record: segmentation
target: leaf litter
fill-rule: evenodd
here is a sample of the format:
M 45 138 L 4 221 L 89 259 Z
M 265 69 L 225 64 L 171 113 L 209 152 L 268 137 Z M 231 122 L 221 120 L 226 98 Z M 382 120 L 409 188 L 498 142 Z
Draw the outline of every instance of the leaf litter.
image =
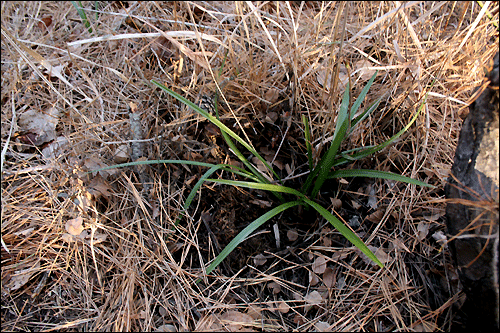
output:
M 240 250 L 250 251 L 236 259 L 233 271 L 215 271 L 201 290 L 194 282 L 217 252 L 196 212 L 174 227 L 174 223 L 196 174 L 186 174 L 184 167 L 151 171 L 157 210 L 152 221 L 130 192 L 140 182 L 130 169 L 100 171 L 98 176 L 83 176 L 83 172 L 130 160 L 127 103 L 145 105 L 139 121 L 149 142 L 141 152 L 150 159 L 161 157 L 182 158 L 185 154 L 202 159 L 234 158 L 218 154 L 218 144 L 201 140 L 205 123 L 163 96 L 157 96 L 145 82 L 157 77 L 195 101 L 204 90 L 217 91 L 208 67 L 218 70 L 225 50 L 229 50 L 222 76 L 232 78 L 223 92 L 229 104 L 220 109 L 225 122 L 247 119 L 251 133 L 258 122 L 277 129 L 262 135 L 270 140 L 257 148 L 270 164 L 287 127 L 284 114 L 289 115 L 290 129 L 284 144 L 273 165 L 287 177 L 298 175 L 302 152 L 299 111 L 309 115 L 315 147 L 329 136 L 338 103 L 332 95 L 330 59 L 349 64 L 351 82 L 362 82 L 376 66 L 382 73 L 367 98 L 367 103 L 390 91 L 376 116 L 346 144 L 357 146 L 378 143 L 403 125 L 417 100 L 413 91 L 433 77 L 440 77 L 440 90 L 429 98 L 428 124 L 422 122 L 390 151 L 358 163 L 411 174 L 411 158 L 422 165 L 426 177 L 439 183 L 451 162 L 465 108 L 460 110 L 484 75 L 480 66 L 497 50 L 486 41 L 499 39 L 486 16 L 479 25 L 469 29 L 478 12 L 477 7 L 459 3 L 412 3 L 399 10 L 392 2 L 369 6 L 348 2 L 346 42 L 341 49 L 333 35 L 338 7 L 328 3 L 264 3 L 253 9 L 243 3 L 179 4 L 113 2 L 97 9 L 94 26 L 97 39 L 111 31 L 122 39 L 85 41 L 91 37 L 70 3 L 5 3 L 1 26 L 44 59 L 45 72 L 56 92 L 37 76 L 19 50 L 1 39 L 6 61 L 2 67 L 2 78 L 10 83 L 2 86 L 2 143 L 7 142 L 9 121 L 18 126 L 12 142 L 22 144 L 7 147 L 2 182 L 2 263 L 2 281 L 20 276 L 3 302 L 2 323 L 7 329 L 148 330 L 193 330 L 209 317 L 215 329 L 308 330 L 450 330 L 453 320 L 453 304 L 459 289 L 429 294 L 427 276 L 415 273 L 425 267 L 444 267 L 436 258 L 449 261 L 449 250 L 427 245 L 445 242 L 439 220 L 428 220 L 414 207 L 424 207 L 438 214 L 444 209 L 434 192 L 417 193 L 393 182 L 391 190 L 376 186 L 376 202 L 350 194 L 359 188 L 355 181 L 342 179 L 321 196 L 348 222 L 355 211 L 359 217 L 355 232 L 370 236 L 375 255 L 390 265 L 390 270 L 379 273 L 352 249 L 341 244 L 334 229 L 323 233 L 322 222 L 301 211 L 279 217 L 279 231 L 297 230 L 297 235 L 281 237 L 282 248 L 258 248 L 259 243 L 275 244 L 272 228 L 263 231 L 262 238 Z M 239 211 L 219 203 L 232 197 L 233 193 L 211 204 L 215 223 L 220 223 L 219 238 L 227 238 L 236 218 L 256 209 L 267 209 L 272 200 L 257 193 L 236 197 L 248 208 Z M 168 51 L 161 55 L 153 39 L 124 37 L 137 31 L 123 23 L 128 15 L 142 19 L 163 31 L 172 31 L 173 43 L 162 45 Z M 22 307 L 14 302 L 35 291 L 42 272 L 49 276 L 39 302 Z M 280 293 L 261 286 L 271 275 L 279 279 Z M 401 33 L 400 26 L 408 27 L 412 25 L 421 45 Z M 82 76 L 66 76 L 68 67 L 82 69 L 97 91 Z M 203 187 L 199 207 L 216 192 L 221 189 Z M 195 29 L 203 29 L 202 39 L 209 63 L 195 40 Z M 338 91 L 349 78 L 347 68 L 341 68 Z M 262 19 L 278 47 L 274 48 L 257 19 Z M 377 293 L 388 274 L 393 279 L 385 293 Z M 158 10 L 177 15 L 177 23 L 168 22 Z M 467 59 L 455 52 L 460 44 L 463 50 L 474 50 Z M 69 62 L 66 48 L 54 42 L 73 43 Z M 498 4 L 490 3 L 489 10 L 498 21 Z M 426 245 L 418 260 L 424 267 L 415 266 L 414 254 Z M 251 259 L 262 253 L 267 261 L 259 265 Z M 98 221 L 94 236 L 85 221 Z M 86 304 L 92 304 L 99 316 L 89 315 Z M 223 40 L 220 29 L 235 29 Z M 65 228 L 69 220 L 74 227 L 72 236 Z M 104 103 L 86 97 L 98 93 Z M 44 158 L 52 160 L 52 168 L 44 168 Z M 11 110 L 24 110 L 17 121 Z M 314 286 L 309 281 L 309 271 L 317 277 Z M 429 135 L 426 147 L 421 145 L 421 136 Z M 95 277 L 100 275 L 105 283 L 100 288 Z M 443 16 L 439 29 L 431 23 Z M 138 28 L 156 33 L 149 24 Z M 64 107 L 53 96 L 65 97 Z M 408 307 L 391 306 L 403 300 Z M 352 94 L 356 97 L 358 84 L 354 84 Z M 251 316 L 250 307 L 260 307 Z M 327 257 L 326 267 L 318 258 Z M 120 81 L 108 71 L 120 74 Z M 409 20 L 402 21 L 400 10 Z M 20 166 L 29 173 L 19 174 Z M 407 58 L 418 65 L 407 65 Z

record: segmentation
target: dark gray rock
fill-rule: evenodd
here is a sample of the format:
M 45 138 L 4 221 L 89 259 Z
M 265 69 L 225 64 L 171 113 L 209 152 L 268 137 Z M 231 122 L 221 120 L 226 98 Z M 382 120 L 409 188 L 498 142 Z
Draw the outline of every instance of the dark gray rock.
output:
M 465 315 L 463 324 L 465 329 L 472 329 L 476 332 L 488 332 L 499 329 L 499 289 L 498 280 L 499 200 L 499 58 L 496 54 L 493 66 L 489 68 L 490 85 L 470 106 L 470 111 L 462 126 L 449 181 L 445 188 L 446 196 L 449 200 L 446 209 L 448 236 L 451 252 L 467 297 L 461 309 Z

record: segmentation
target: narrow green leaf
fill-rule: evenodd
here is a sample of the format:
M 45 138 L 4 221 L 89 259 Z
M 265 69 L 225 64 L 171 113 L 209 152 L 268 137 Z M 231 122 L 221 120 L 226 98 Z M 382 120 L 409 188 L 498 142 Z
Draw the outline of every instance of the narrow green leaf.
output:
M 287 187 L 282 185 L 268 184 L 253 182 L 239 181 L 223 179 L 206 179 L 206 181 L 216 182 L 217 183 L 241 187 L 257 189 L 275 192 L 287 193 L 296 195 L 300 198 L 305 198 L 306 196 L 300 192 L 292 188 Z
M 354 177 L 365 177 L 385 179 L 404 182 L 416 185 L 430 187 L 435 189 L 435 186 L 426 183 L 412 178 L 403 176 L 395 173 L 373 170 L 356 169 L 354 170 L 339 170 L 330 172 L 328 178 Z
M 294 206 L 302 204 L 302 201 L 293 201 L 282 204 L 279 206 L 274 208 L 261 216 L 255 220 L 251 223 L 244 229 L 226 246 L 216 258 L 209 266 L 206 270 L 207 275 L 211 273 L 234 249 L 257 229 L 270 219 L 281 212 L 285 210 Z
M 162 84 L 152 79 L 151 82 L 164 91 L 184 104 L 190 107 L 197 112 L 207 119 L 222 130 L 224 131 L 241 144 L 250 152 L 255 156 L 265 165 L 267 169 L 271 171 L 277 179 L 281 182 L 280 178 L 269 164 L 248 143 L 242 139 L 235 133 L 215 117 L 204 110 L 192 102 L 180 95 L 174 92 Z
M 302 121 L 304 125 L 305 133 L 305 138 L 307 154 L 309 166 L 309 170 L 312 171 L 313 169 L 312 149 L 311 142 L 312 140 L 309 126 L 308 119 L 305 115 L 302 115 Z
M 250 163 L 240 151 L 227 133 L 227 132 L 222 129 L 220 129 L 223 137 L 229 147 L 240 160 L 252 173 L 258 177 L 261 182 L 265 183 L 269 183 L 269 181 Z M 214 100 L 214 105 L 216 113 L 216 117 L 220 122 L 217 105 L 217 100 Z M 278 199 L 282 200 L 282 198 Z
M 378 70 L 377 70 L 362 90 L 360 94 L 356 100 L 353 104 L 351 108 L 351 119 L 353 119 L 358 109 L 365 98 L 368 92 L 374 81 L 374 80 L 378 73 Z
M 382 97 L 380 97 L 367 108 L 364 112 L 354 119 L 352 121 L 351 126 L 352 126 L 350 130 L 348 136 L 353 131 L 357 124 L 362 122 L 365 118 L 375 110 L 377 109 L 382 99 Z
M 196 194 L 198 190 L 202 186 L 203 182 L 215 172 L 223 167 L 222 165 L 215 165 L 205 172 L 203 175 L 197 182 L 192 189 L 190 193 L 186 199 L 184 204 L 183 207 L 184 211 L 187 211 Z M 182 212 L 178 217 L 174 225 L 177 226 L 182 218 L 185 216 Z
M 363 150 L 360 152 L 350 155 L 350 159 L 353 160 L 361 159 L 368 156 L 372 155 L 377 152 L 384 148 L 393 142 L 408 130 L 409 128 L 415 121 L 425 105 L 427 97 L 426 93 L 424 100 L 418 110 L 405 127 L 392 137 L 386 141 L 376 146 L 365 147 L 361 147 Z M 334 165 L 337 166 L 348 162 L 348 159 L 344 157 L 340 157 L 335 159 Z
M 88 171 L 87 173 L 93 173 L 112 169 L 138 165 L 161 164 L 182 164 L 199 166 L 212 168 L 210 167 L 218 166 L 213 164 L 208 163 L 185 160 L 147 160 L 143 161 L 137 161 L 118 164 L 97 169 Z M 220 164 L 223 170 L 236 174 L 244 176 L 244 177 L 256 180 L 255 176 L 243 169 L 232 165 L 226 164 Z
M 329 172 L 334 163 L 337 152 L 341 144 L 345 137 L 349 124 L 348 114 L 349 98 L 349 88 L 347 87 L 344 93 L 340 108 L 335 131 L 333 136 L 332 143 L 329 149 L 316 167 L 318 170 L 318 176 L 314 184 L 313 190 L 311 192 L 311 198 L 315 198 L 323 184 L 326 180 Z
M 88 29 L 89 33 L 92 33 L 92 29 L 90 28 L 90 24 L 88 20 L 85 12 L 82 8 L 81 0 L 80 2 L 79 0 L 77 5 L 76 1 L 70 1 L 77 11 L 85 26 Z
M 355 246 L 365 254 L 369 258 L 376 263 L 379 267 L 383 268 L 384 266 L 380 261 L 373 253 L 357 235 L 347 227 L 344 223 L 339 220 L 329 212 L 323 207 L 313 201 L 306 198 L 304 202 L 311 206 L 315 209 L 328 221 L 346 238 Z

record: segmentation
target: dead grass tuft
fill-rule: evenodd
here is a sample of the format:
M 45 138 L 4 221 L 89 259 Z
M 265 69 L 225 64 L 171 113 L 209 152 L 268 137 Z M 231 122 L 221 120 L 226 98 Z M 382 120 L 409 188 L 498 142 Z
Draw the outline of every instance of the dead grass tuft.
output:
M 70 2 L 1 2 L 2 41 L 1 124 L 2 155 L 2 327 L 8 330 L 164 331 L 179 330 L 350 330 L 411 331 L 451 329 L 463 297 L 449 254 L 440 237 L 445 232 L 443 191 L 452 163 L 460 127 L 477 88 L 484 84 L 484 67 L 498 50 L 498 2 L 486 3 L 483 11 L 476 2 L 348 2 L 344 4 L 321 2 L 114 2 L 83 3 L 93 32 L 88 31 Z M 299 241 L 285 239 L 295 222 L 284 218 L 279 225 L 282 245 L 277 250 L 271 225 L 258 237 L 268 237 L 274 250 L 260 248 L 257 240 L 248 247 L 251 255 L 242 255 L 199 283 L 195 282 L 223 245 L 220 238 L 208 237 L 210 225 L 230 221 L 232 232 L 237 223 L 248 223 L 249 215 L 235 216 L 238 211 L 212 198 L 226 195 L 222 187 L 205 187 L 190 217 L 174 228 L 174 223 L 189 192 L 201 170 L 190 166 L 127 168 L 89 175 L 84 172 L 129 160 L 133 140 L 142 142 L 140 155 L 149 159 L 189 159 L 231 163 L 235 157 L 219 147 L 216 134 L 193 112 L 152 87 L 148 80 L 157 79 L 194 102 L 218 91 L 222 93 L 222 118 L 260 147 L 256 128 L 272 123 L 278 133 L 291 132 L 286 140 L 300 146 L 301 113 L 309 117 L 316 157 L 331 139 L 342 92 L 350 79 L 355 97 L 375 70 L 380 71 L 365 102 L 365 106 L 383 96 L 381 106 L 346 142 L 345 149 L 380 143 L 400 130 L 415 111 L 434 79 L 423 116 L 397 143 L 356 166 L 400 173 L 438 186 L 437 190 L 384 182 L 350 181 L 339 185 L 343 208 L 335 208 L 352 227 L 356 204 L 366 207 L 368 198 L 376 198 L 358 219 L 357 233 L 385 260 L 386 269 L 376 269 L 352 248 L 340 244 L 338 235 L 320 220 L 307 222 L 298 232 Z M 269 203 L 251 193 L 240 193 L 246 213 Z M 130 132 L 129 103 L 137 104 L 138 121 L 142 138 Z M 300 172 L 301 150 L 287 166 L 291 176 Z M 277 153 L 283 134 L 270 149 Z

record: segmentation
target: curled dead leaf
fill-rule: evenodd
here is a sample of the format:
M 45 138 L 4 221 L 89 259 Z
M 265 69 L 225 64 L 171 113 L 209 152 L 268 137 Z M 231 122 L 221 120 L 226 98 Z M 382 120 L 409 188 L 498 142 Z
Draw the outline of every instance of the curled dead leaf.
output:
M 86 169 L 86 171 L 91 171 L 107 167 L 108 165 L 103 162 L 100 158 L 94 156 L 90 157 L 89 157 L 84 160 L 84 165 Z M 116 169 L 111 169 L 107 170 L 99 171 L 98 174 L 101 174 L 104 179 L 106 179 L 111 175 L 115 174 L 119 171 Z
M 115 163 L 124 163 L 128 161 L 130 156 L 128 150 L 128 146 L 125 144 L 118 146 L 115 151 L 113 158 Z
M 154 331 L 157 332 L 177 332 L 177 330 L 175 326 L 170 324 L 165 324 L 160 326 Z
M 64 241 L 68 243 L 70 243 L 74 241 L 73 236 L 68 233 L 64 233 L 61 237 L 63 241 Z
M 38 146 L 56 139 L 56 132 L 55 130 L 59 120 L 59 110 L 55 107 L 53 107 L 44 113 L 31 109 L 20 115 L 18 122 L 19 126 L 22 131 L 33 133 L 33 137 L 31 140 L 33 145 Z
M 330 326 L 327 322 L 319 321 L 314 324 L 314 325 L 317 331 L 320 332 L 329 332 L 331 331 Z
M 263 308 L 260 307 L 256 305 L 249 305 L 249 307 L 247 311 L 247 314 L 251 316 L 254 320 L 257 319 L 261 318 L 262 316 L 261 312 L 263 311 Z
M 341 208 L 342 206 L 342 201 L 340 199 L 336 198 L 330 198 L 331 204 L 332 202 L 333 209 L 337 210 Z
M 66 223 L 65 227 L 67 232 L 72 235 L 77 236 L 81 234 L 84 229 L 83 224 L 83 218 L 80 216 L 76 218 L 68 220 Z

